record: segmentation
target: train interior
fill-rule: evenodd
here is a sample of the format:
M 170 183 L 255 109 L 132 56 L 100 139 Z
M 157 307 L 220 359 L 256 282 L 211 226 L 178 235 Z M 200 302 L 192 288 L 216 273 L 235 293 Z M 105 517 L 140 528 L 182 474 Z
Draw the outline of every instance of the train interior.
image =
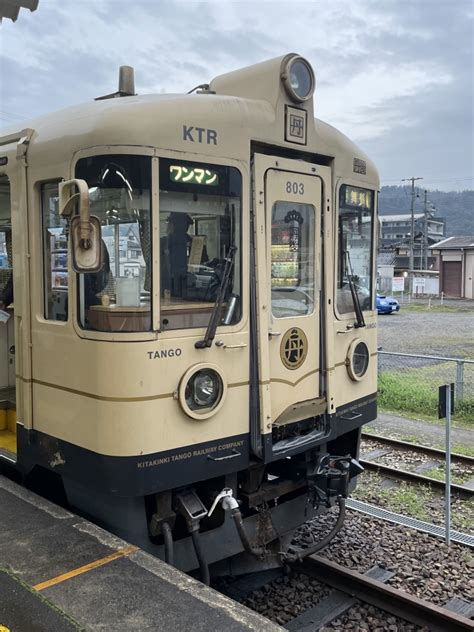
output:
M 1 305 L 0 316 L 0 456 L 6 457 L 10 459 L 15 458 L 16 452 L 16 406 L 15 383 L 15 349 L 13 308 L 13 301 L 9 304 Z M 13 281 L 12 276 L 13 265 L 12 260 L 12 255 L 10 189 L 8 178 L 0 175 L 0 302 L 8 303 Z

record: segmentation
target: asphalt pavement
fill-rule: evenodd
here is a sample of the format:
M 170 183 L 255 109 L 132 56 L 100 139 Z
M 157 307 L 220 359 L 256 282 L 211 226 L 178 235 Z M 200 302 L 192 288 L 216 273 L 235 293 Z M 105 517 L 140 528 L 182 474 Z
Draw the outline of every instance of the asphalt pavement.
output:
M 378 344 L 385 351 L 444 356 L 456 358 L 465 358 L 474 359 L 474 301 L 465 300 L 448 306 L 451 310 L 458 307 L 458 311 L 437 311 L 437 309 L 428 309 L 428 304 L 417 304 L 415 309 L 403 304 L 399 312 L 387 315 L 378 315 Z
M 384 436 L 388 436 L 405 440 L 412 440 L 425 445 L 437 447 L 444 446 L 445 442 L 445 423 L 443 419 L 438 423 L 406 418 L 401 416 L 385 413 L 379 413 L 377 419 L 366 426 L 375 433 Z M 464 446 L 474 448 L 474 429 L 451 427 L 451 440 L 452 446 Z

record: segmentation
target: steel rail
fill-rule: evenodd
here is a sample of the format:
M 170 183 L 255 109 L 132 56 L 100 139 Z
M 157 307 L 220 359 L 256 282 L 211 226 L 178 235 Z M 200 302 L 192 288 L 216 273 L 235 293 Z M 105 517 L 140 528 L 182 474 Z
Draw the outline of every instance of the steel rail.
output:
M 432 456 L 437 456 L 443 459 L 445 458 L 445 451 L 443 450 L 424 445 L 407 442 L 402 440 L 385 437 L 378 435 L 366 433 L 362 433 L 362 438 L 365 440 L 370 440 L 377 441 L 384 444 L 417 452 Z M 474 465 L 474 457 L 469 456 L 456 453 L 451 453 L 451 458 L 467 465 Z
M 435 488 L 443 490 L 445 489 L 445 482 L 402 469 L 395 469 L 375 462 L 362 459 L 359 459 L 359 463 L 366 469 L 379 472 L 385 474 L 387 477 L 425 485 L 430 485 Z M 471 498 L 474 494 L 474 490 L 464 486 L 452 483 L 450 487 L 452 491 L 457 493 L 461 498 Z
M 431 632 L 458 632 L 473 631 L 473 621 L 463 616 L 392 587 L 353 570 L 348 569 L 333 562 L 316 555 L 304 559 L 299 569 L 304 573 L 324 583 L 405 620 L 421 626 L 426 626 Z

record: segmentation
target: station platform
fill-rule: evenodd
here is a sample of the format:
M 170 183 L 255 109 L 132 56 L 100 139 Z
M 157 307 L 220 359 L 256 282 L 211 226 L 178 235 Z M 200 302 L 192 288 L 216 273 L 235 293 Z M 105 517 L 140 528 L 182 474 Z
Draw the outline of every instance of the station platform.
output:
M 122 631 L 224 631 L 229 632 L 249 630 L 269 632 L 283 629 L 266 619 L 141 550 L 82 518 L 40 497 L 0 475 L 0 631 L 5 632 L 64 632 L 81 630 Z

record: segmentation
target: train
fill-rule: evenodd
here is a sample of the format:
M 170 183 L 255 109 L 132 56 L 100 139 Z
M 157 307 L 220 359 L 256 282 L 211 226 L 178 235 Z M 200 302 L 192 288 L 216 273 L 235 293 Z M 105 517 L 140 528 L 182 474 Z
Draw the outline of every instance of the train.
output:
M 321 543 L 302 551 L 291 542 L 300 525 L 339 505 L 337 522 L 326 540 L 342 525 L 347 497 L 362 470 L 358 462 L 361 427 L 377 417 L 377 319 L 375 301 L 378 172 L 369 158 L 341 132 L 316 117 L 316 77 L 310 62 L 299 54 L 292 53 L 225 74 L 184 94 L 136 95 L 133 68 L 121 67 L 118 91 L 3 131 L 0 140 L 0 290 L 0 467 L 15 472 L 25 485 L 48 495 L 54 488 L 72 509 L 186 572 L 194 572 L 208 583 L 211 576 L 276 567 L 314 551 Z

